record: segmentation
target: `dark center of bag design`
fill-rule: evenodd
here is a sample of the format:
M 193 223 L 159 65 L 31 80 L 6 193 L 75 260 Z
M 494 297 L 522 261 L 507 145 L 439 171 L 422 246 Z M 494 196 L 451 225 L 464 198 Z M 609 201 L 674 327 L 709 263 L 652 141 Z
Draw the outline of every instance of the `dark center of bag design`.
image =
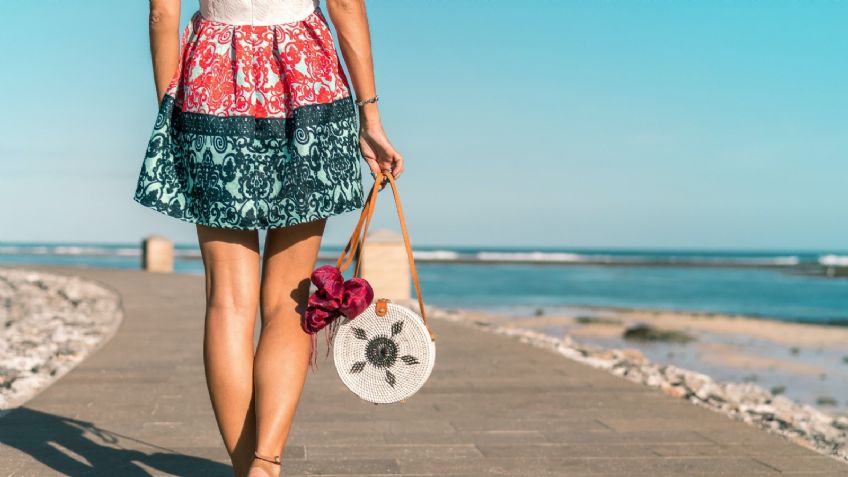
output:
M 350 369 L 350 374 L 361 373 L 367 364 L 379 369 L 385 369 L 385 380 L 390 386 L 394 387 L 397 377 L 389 370 L 397 363 L 399 351 L 399 347 L 397 342 L 393 338 L 401 333 L 403 328 L 403 321 L 397 321 L 391 325 L 391 335 L 389 336 L 382 334 L 369 338 L 365 330 L 356 326 L 352 328 L 353 333 L 356 338 L 367 341 L 364 352 L 364 360 L 355 362 Z M 399 357 L 404 365 L 413 365 L 420 364 L 419 359 L 414 356 L 406 354 Z

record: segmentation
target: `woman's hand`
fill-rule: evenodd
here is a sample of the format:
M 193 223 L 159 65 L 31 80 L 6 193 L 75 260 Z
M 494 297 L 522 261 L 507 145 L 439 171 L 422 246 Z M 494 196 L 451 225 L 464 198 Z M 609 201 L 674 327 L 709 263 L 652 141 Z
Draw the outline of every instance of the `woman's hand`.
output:
M 387 137 L 380 122 L 370 122 L 366 119 L 360 119 L 360 135 L 359 142 L 362 155 L 373 173 L 377 173 L 381 171 L 390 172 L 395 179 L 399 178 L 404 169 L 404 160 L 402 155 L 396 150 Z
M 355 98 L 370 98 L 376 96 L 372 52 L 368 20 L 364 0 L 327 0 L 326 2 L 331 20 L 335 27 L 340 44 L 341 52 L 349 71 Z M 394 178 L 398 178 L 404 170 L 403 158 L 395 149 L 387 138 L 380 121 L 376 101 L 359 106 L 360 133 L 359 142 L 362 155 L 373 173 L 390 172 Z

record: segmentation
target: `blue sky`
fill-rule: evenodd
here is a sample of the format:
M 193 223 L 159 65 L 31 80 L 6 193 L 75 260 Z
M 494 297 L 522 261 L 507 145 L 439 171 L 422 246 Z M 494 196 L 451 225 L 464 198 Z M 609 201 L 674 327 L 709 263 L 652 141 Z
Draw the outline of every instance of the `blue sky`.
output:
M 369 0 L 368 4 L 383 122 L 393 142 L 407 159 L 407 171 L 398 182 L 414 244 L 442 245 L 743 248 L 752 249 L 846 249 L 848 221 L 848 71 L 848 1 L 595 1 Z M 1 84 L 5 117 L 0 132 L 0 241 L 134 241 L 150 233 L 162 233 L 182 242 L 195 241 L 194 226 L 145 209 L 130 200 L 156 111 L 147 35 L 147 2 L 37 1 L 6 5 L 0 39 L 6 46 Z M 330 218 L 324 243 L 342 243 L 356 220 L 356 213 Z M 389 196 L 385 195 L 373 226 L 397 227 Z M 196 0 L 183 0 L 184 22 L 197 7 Z

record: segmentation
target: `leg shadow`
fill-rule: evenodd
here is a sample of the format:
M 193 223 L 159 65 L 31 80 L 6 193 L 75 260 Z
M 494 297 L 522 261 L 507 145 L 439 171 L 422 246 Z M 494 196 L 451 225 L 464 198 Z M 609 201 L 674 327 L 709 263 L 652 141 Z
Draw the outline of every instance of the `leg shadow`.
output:
M 156 475 L 141 467 L 139 463 L 166 473 L 178 476 L 232 476 L 231 466 L 203 458 L 189 456 L 126 436 L 119 435 L 98 427 L 92 423 L 46 413 L 23 407 L 8 411 L 0 420 L 0 444 L 27 453 L 35 459 L 59 473 L 70 476 L 123 476 L 128 477 Z M 120 448 L 122 441 L 131 441 L 151 447 L 152 453 L 145 453 L 137 450 Z

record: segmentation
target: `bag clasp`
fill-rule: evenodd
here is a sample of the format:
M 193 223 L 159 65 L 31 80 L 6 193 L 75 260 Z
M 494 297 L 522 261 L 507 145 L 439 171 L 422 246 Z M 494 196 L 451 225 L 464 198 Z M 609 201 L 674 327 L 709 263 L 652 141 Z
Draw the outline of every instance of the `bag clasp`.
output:
M 388 310 L 388 306 L 387 306 L 390 301 L 388 298 L 381 298 L 377 300 L 375 307 L 375 312 L 377 316 L 385 316 Z

